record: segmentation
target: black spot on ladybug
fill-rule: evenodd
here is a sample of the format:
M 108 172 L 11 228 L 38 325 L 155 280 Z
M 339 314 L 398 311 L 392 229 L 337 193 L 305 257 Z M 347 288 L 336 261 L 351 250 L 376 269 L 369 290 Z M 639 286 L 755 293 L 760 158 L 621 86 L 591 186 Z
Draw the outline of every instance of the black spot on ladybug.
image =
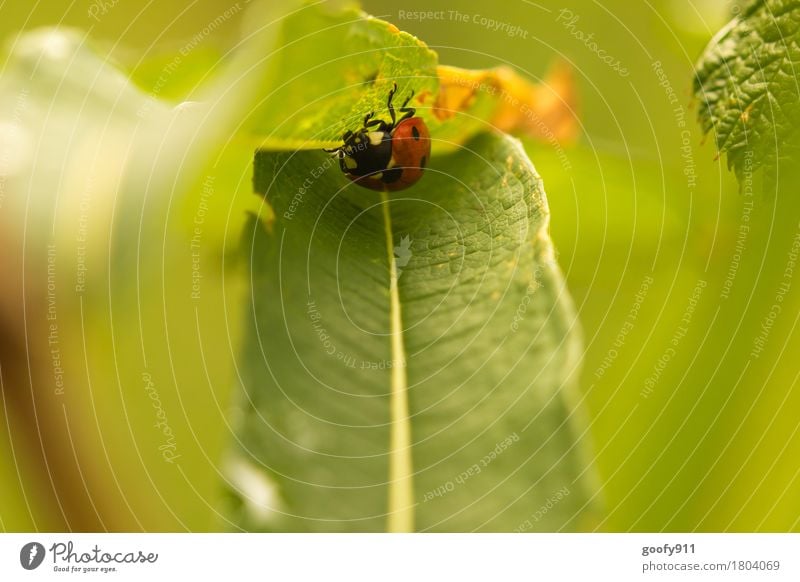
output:
M 414 139 L 418 141 L 420 138 L 420 134 L 416 126 L 412 127 L 412 135 Z
M 426 156 L 423 156 L 421 159 L 419 166 L 421 168 L 425 168 L 426 166 L 427 160 Z
M 398 181 L 402 175 L 403 169 L 399 167 L 395 167 L 384 171 L 382 176 L 381 181 L 385 183 L 392 183 Z

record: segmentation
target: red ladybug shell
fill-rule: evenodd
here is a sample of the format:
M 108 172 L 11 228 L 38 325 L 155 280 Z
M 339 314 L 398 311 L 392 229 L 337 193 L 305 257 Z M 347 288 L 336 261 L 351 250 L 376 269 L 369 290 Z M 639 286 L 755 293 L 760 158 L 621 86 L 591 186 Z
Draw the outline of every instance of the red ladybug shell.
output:
M 389 183 L 371 175 L 359 177 L 347 176 L 360 185 L 378 191 L 396 191 L 405 189 L 416 183 L 422 176 L 430 155 L 431 147 L 430 136 L 427 126 L 420 117 L 411 117 L 397 124 L 392 133 L 392 157 L 387 169 L 397 168 L 401 169 L 399 178 Z

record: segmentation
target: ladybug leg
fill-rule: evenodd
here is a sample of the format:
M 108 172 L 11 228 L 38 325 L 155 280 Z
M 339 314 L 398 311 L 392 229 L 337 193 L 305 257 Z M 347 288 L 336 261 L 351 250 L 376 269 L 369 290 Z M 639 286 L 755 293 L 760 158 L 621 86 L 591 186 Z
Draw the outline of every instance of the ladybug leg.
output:
M 336 148 L 328 149 L 324 149 L 322 150 L 328 153 L 337 153 L 341 159 L 343 155 L 343 150 L 354 135 L 353 131 L 347 130 L 342 137 L 343 145 Z
M 387 125 L 385 121 L 378 119 L 372 119 L 375 113 L 374 111 L 368 114 L 364 119 L 363 130 L 369 130 L 375 128 L 379 131 L 391 131 L 391 127 Z
M 348 141 L 355 135 L 352 131 L 348 130 L 342 135 L 342 140 L 345 144 L 336 148 L 328 149 L 324 149 L 322 150 L 328 153 L 339 153 L 341 156 L 343 148 L 347 145 Z
M 411 94 L 406 98 L 399 110 L 403 115 L 398 121 L 402 121 L 409 118 L 414 116 L 416 112 L 415 108 L 411 107 L 407 107 L 408 104 L 413 97 L 415 93 L 412 89 Z
M 370 123 L 370 121 L 374 116 L 376 111 L 372 111 L 369 113 L 364 117 L 363 126 L 365 128 L 369 127 Z
M 347 173 L 348 170 L 345 164 L 345 158 L 344 147 L 346 146 L 340 146 L 342 147 L 331 149 L 324 149 L 325 152 L 335 154 L 339 161 L 340 168 L 343 173 Z
M 337 148 L 331 149 L 324 149 L 325 152 L 335 154 L 339 161 L 339 165 L 342 172 L 344 173 L 349 172 L 344 162 L 345 158 L 345 150 L 346 144 Z
M 364 129 L 369 129 L 377 127 L 381 131 L 386 131 L 388 126 L 383 120 L 378 119 L 374 119 L 364 125 Z
M 391 123 L 390 128 L 393 128 L 396 124 L 396 117 L 395 110 L 393 106 L 393 98 L 397 90 L 397 83 L 393 83 L 393 87 L 390 91 L 388 96 L 387 107 L 389 111 L 391 119 Z

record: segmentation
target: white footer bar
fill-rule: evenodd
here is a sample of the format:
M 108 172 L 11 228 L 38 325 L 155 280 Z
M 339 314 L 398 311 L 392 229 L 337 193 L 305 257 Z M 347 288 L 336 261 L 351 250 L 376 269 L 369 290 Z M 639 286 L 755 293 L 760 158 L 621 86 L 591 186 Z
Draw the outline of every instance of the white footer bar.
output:
M 687 580 L 800 581 L 800 534 L 317 534 L 4 534 L 0 536 L 0 580 L 159 580 L 190 575 L 233 582 L 240 579 L 346 581 L 392 582 L 498 580 L 593 581 Z

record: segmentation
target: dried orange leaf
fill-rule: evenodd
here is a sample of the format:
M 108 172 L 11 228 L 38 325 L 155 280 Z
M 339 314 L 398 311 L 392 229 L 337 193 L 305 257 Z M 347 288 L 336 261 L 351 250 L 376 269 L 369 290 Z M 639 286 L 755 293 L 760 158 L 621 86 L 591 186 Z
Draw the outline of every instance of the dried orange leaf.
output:
M 440 87 L 432 111 L 436 119 L 443 122 L 451 119 L 460 113 L 467 113 L 473 116 L 486 119 L 494 128 L 505 132 L 524 135 L 543 141 L 571 142 L 578 137 L 577 101 L 572 68 L 566 62 L 558 61 L 551 68 L 544 80 L 536 85 L 505 66 L 486 70 L 470 70 L 441 65 L 437 67 Z M 424 95 L 419 101 L 424 102 Z

